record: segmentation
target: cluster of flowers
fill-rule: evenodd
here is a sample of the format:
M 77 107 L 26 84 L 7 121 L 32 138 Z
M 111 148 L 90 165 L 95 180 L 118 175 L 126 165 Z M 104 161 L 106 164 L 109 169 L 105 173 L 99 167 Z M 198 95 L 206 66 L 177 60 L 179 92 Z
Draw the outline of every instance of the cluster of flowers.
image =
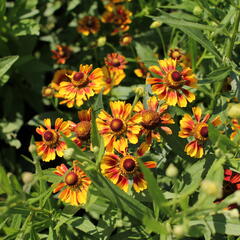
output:
M 168 125 L 174 124 L 173 116 L 167 112 L 169 106 L 185 107 L 195 100 L 195 95 L 189 89 L 196 87 L 197 79 L 188 65 L 182 61 L 182 54 L 178 49 L 170 50 L 170 58 L 158 61 L 158 65 L 150 66 L 148 70 L 152 73 L 147 74 L 146 83 L 151 85 L 153 95 L 148 100 L 146 106 L 139 100 L 135 105 L 121 101 L 110 102 L 111 114 L 102 109 L 96 120 L 99 132 L 103 138 L 106 151 L 102 159 L 100 167 L 103 174 L 123 190 L 127 192 L 129 187 L 129 180 L 133 180 L 134 191 L 139 192 L 147 188 L 147 184 L 138 164 L 138 157 L 143 156 L 152 146 L 153 138 L 160 142 L 160 132 L 171 135 L 172 131 Z M 124 57 L 116 53 L 111 53 L 105 59 L 105 65 L 102 69 L 98 68 L 92 71 L 92 66 L 86 65 L 80 65 L 79 71 L 59 70 L 50 85 L 55 90 L 55 97 L 64 99 L 59 104 L 65 104 L 70 108 L 74 106 L 80 107 L 86 101 L 95 94 L 98 94 L 103 88 L 103 93 L 107 94 L 113 86 L 119 84 L 125 76 L 124 70 L 127 63 Z M 55 160 L 56 156 L 62 157 L 67 146 L 61 138 L 60 132 L 74 141 L 82 150 L 91 149 L 90 133 L 91 129 L 91 109 L 78 111 L 79 122 L 65 121 L 61 118 L 56 119 L 54 129 L 51 125 L 50 119 L 44 119 L 45 127 L 41 126 L 37 128 L 37 133 L 42 136 L 42 141 L 36 142 L 38 155 L 45 161 Z M 190 157 L 201 158 L 204 154 L 204 145 L 208 139 L 208 129 L 209 113 L 202 117 L 202 111 L 200 107 L 192 107 L 193 117 L 186 113 L 180 121 L 180 130 L 178 134 L 180 138 L 190 138 L 190 142 L 185 147 L 185 151 Z M 56 174 L 64 177 L 64 181 L 57 186 L 54 192 L 62 191 L 58 196 L 61 200 L 74 205 L 82 204 L 86 202 L 87 191 L 91 181 L 80 168 L 76 160 L 73 164 L 73 170 L 69 170 L 64 164 L 57 167 Z M 129 144 L 137 144 L 142 135 L 144 140 L 137 149 L 135 155 L 128 151 Z M 144 165 L 149 168 L 156 168 L 156 163 L 148 160 Z M 218 117 L 210 121 L 216 126 L 222 123 Z M 239 174 L 237 179 L 234 183 L 239 190 Z M 230 176 L 229 182 L 233 183 Z

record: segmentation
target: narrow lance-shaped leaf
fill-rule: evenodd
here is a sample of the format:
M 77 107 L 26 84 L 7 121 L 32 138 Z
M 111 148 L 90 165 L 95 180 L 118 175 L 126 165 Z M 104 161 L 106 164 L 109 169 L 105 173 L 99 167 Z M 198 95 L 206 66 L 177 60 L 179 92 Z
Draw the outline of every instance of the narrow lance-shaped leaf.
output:
M 138 162 L 142 171 L 144 175 L 144 177 L 147 182 L 148 190 L 152 198 L 155 212 L 155 216 L 158 217 L 160 211 L 166 214 L 170 211 L 170 209 L 166 209 L 166 206 L 163 205 L 166 203 L 166 200 L 157 183 L 157 182 L 152 173 L 142 162 L 140 159 Z

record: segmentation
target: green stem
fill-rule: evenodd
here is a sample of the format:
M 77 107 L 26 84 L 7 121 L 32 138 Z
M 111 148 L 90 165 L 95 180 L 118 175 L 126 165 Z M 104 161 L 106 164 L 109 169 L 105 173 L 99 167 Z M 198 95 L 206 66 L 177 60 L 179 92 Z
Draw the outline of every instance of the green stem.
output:
M 205 57 L 206 51 L 206 50 L 205 48 L 201 56 L 198 60 L 196 64 L 196 69 L 198 67 Z
M 156 28 L 156 30 L 160 38 L 163 50 L 164 54 L 165 59 L 167 56 L 166 45 L 165 44 L 161 30 L 158 28 Z

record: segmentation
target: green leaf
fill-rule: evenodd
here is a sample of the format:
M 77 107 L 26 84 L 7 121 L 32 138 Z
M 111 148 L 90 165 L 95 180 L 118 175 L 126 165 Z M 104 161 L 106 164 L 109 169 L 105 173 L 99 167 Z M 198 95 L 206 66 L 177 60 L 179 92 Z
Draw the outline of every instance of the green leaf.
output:
M 144 179 L 147 181 L 148 189 L 149 192 L 151 197 L 152 197 L 155 215 L 157 219 L 159 217 L 159 213 L 160 211 L 163 213 L 167 214 L 169 210 L 164 206 L 166 202 L 166 200 L 162 192 L 159 187 L 155 178 L 154 177 L 152 172 L 143 164 L 141 160 L 138 160 L 138 162 L 142 171 L 144 175 Z
M 186 34 L 191 38 L 198 42 L 199 43 L 210 52 L 217 58 L 217 60 L 222 62 L 222 58 L 212 42 L 208 40 L 205 36 L 200 30 L 201 29 L 208 29 L 209 31 L 213 31 L 216 29 L 208 26 L 205 28 L 206 26 L 201 24 L 195 23 L 190 23 L 183 20 L 173 18 L 171 15 L 164 12 L 160 10 L 160 11 L 163 15 L 164 16 L 156 17 L 152 17 L 156 20 L 159 20 L 174 27 L 179 28 L 182 32 Z
M 39 35 L 39 33 L 40 27 L 37 21 L 33 19 L 23 19 L 19 21 L 18 24 L 13 25 L 12 30 L 13 34 L 16 36 L 34 35 Z
M 227 152 L 229 150 L 233 150 L 233 148 L 237 148 L 236 144 L 232 141 L 226 136 L 220 133 L 217 128 L 210 123 L 209 124 L 209 138 L 211 142 L 217 146 L 217 147 L 225 152 Z
M 175 27 L 184 27 L 198 29 L 212 31 L 216 30 L 216 28 L 208 25 L 200 24 L 195 22 L 191 22 L 189 21 L 183 20 L 183 18 L 179 16 L 179 18 L 173 17 L 172 14 L 168 14 L 161 10 L 158 10 L 164 15 L 157 17 L 150 16 L 156 21 L 158 21 L 163 22 L 167 24 L 171 25 Z
M 0 78 L 5 74 L 19 57 L 20 56 L 9 56 L 1 58 L 0 59 Z M 0 86 L 2 86 L 2 80 L 0 83 Z
M 186 139 L 179 138 L 178 135 L 179 129 L 178 125 L 174 124 L 169 126 L 172 130 L 172 135 L 170 135 L 166 134 L 163 130 L 159 129 L 160 134 L 163 138 L 168 144 L 172 149 L 173 153 L 174 152 L 181 157 L 186 160 L 193 161 L 193 159 L 184 152 L 184 148 L 187 143 Z
M 240 223 L 239 219 L 228 219 L 222 214 L 216 214 L 218 215 L 214 215 L 207 218 L 206 221 L 208 224 L 208 225 L 212 231 L 217 233 L 231 235 L 235 236 L 239 236 L 240 234 Z
M 95 159 L 96 157 L 96 163 L 98 167 L 103 154 L 105 149 L 104 147 L 104 143 L 103 138 L 99 133 L 98 129 L 97 128 L 96 120 L 98 113 L 103 109 L 102 94 L 102 90 L 99 94 L 97 99 L 93 107 L 93 110 L 91 116 L 91 141 L 93 148 L 96 147 L 99 149 L 96 151 L 94 151 Z
M 146 45 L 147 44 L 143 44 L 136 42 L 135 46 L 137 53 L 137 54 L 140 58 L 140 61 L 144 63 L 146 67 L 150 67 L 152 65 L 157 65 L 157 63 L 158 59 L 156 57 L 154 52 L 153 52 L 151 47 Z
M 1 0 L 0 3 L 0 19 L 4 16 L 6 8 L 6 0 Z
M 4 168 L 2 168 L 4 167 L 0 165 L 0 193 L 6 193 L 10 195 L 14 192 L 13 191 L 12 186 L 8 177 Z
M 239 219 L 231 219 L 227 218 L 222 214 L 216 214 L 218 215 L 209 216 L 203 220 L 196 220 L 190 221 L 189 225 L 191 226 L 200 224 L 204 225 L 211 230 L 212 234 L 216 234 L 217 233 L 221 234 L 225 234 L 233 236 L 239 236 L 240 234 L 240 223 Z
M 216 81 L 221 81 L 225 79 L 227 78 L 225 77 L 228 77 L 231 71 L 231 67 L 229 66 L 223 66 L 215 70 L 208 75 L 202 80 L 199 81 L 199 85 L 200 84 L 212 83 Z

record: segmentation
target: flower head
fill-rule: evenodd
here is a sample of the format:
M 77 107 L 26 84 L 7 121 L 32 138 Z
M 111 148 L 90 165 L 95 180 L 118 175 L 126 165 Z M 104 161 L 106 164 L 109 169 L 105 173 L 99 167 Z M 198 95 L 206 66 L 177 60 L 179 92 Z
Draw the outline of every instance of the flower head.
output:
M 92 109 L 90 108 L 87 110 L 82 110 L 78 112 L 79 123 L 75 123 L 71 122 L 70 125 L 71 130 L 75 133 L 75 137 L 72 140 L 80 147 L 81 147 L 85 144 L 88 146 L 90 146 L 89 139 L 90 141 L 91 123 L 91 115 Z M 85 148 L 82 150 L 85 150 L 86 146 Z
M 123 46 L 127 46 L 132 42 L 133 38 L 130 34 L 127 34 L 123 35 L 120 39 L 120 45 Z
M 61 82 L 65 81 L 66 82 L 70 82 L 70 80 L 67 75 L 71 75 L 73 71 L 72 70 L 64 69 L 60 69 L 62 70 L 57 70 L 54 74 L 52 81 L 51 80 L 50 86 L 56 90 L 57 91 L 59 90 L 59 86 Z
M 120 187 L 123 191 L 128 192 L 129 184 L 129 180 L 133 180 L 133 187 L 136 192 L 144 191 L 147 187 L 147 183 L 144 179 L 143 173 L 141 171 L 138 164 L 137 157 L 131 155 L 124 150 L 123 150 L 120 146 L 116 148 L 118 154 L 111 153 L 107 153 L 104 155 L 100 165 L 103 175 L 110 179 L 113 183 Z M 149 168 L 154 168 L 156 167 L 156 163 L 152 161 L 147 161 L 149 162 L 144 162 L 144 165 Z
M 56 154 L 60 157 L 64 156 L 63 155 L 63 151 L 68 147 L 64 141 L 60 140 L 60 133 L 62 133 L 67 136 L 70 136 L 71 132 L 69 128 L 69 124 L 67 121 L 63 121 L 63 119 L 59 118 L 56 119 L 54 129 L 51 128 L 51 121 L 49 118 L 45 119 L 44 118 L 45 128 L 42 126 L 36 128 L 36 132 L 42 136 L 42 141 L 39 141 L 35 142 L 37 149 L 37 154 L 42 157 L 42 160 L 47 162 L 56 158 Z
M 114 148 L 118 147 L 120 144 L 124 150 L 128 146 L 128 141 L 133 144 L 136 144 L 138 141 L 138 135 L 141 129 L 142 128 L 140 124 L 141 120 L 141 114 L 135 114 L 131 117 L 131 111 L 132 107 L 131 104 L 120 101 L 116 101 L 114 102 L 110 102 L 110 107 L 112 112 L 112 116 L 105 111 L 103 109 L 98 116 L 97 121 L 96 119 L 98 129 L 104 140 L 104 143 L 108 152 L 112 152 Z
M 45 86 L 43 87 L 41 92 L 43 97 L 49 97 L 49 98 L 53 97 L 55 92 L 54 89 L 50 86 Z
M 103 13 L 102 18 L 102 22 L 105 23 L 112 23 L 116 26 L 115 30 L 112 33 L 112 35 L 116 34 L 119 32 L 124 32 L 128 30 L 129 30 L 129 24 L 132 22 L 130 18 L 132 16 L 132 12 L 131 12 L 128 10 L 122 5 L 115 5 L 110 3 L 110 4 L 105 5 L 106 11 Z
M 96 93 L 98 93 L 103 89 L 104 89 L 103 92 L 104 95 L 108 94 L 113 87 L 114 86 L 119 85 L 120 82 L 124 79 L 126 75 L 123 70 L 115 70 L 106 66 L 104 66 L 103 68 L 102 66 L 103 77 L 101 80 L 96 82 L 94 89 Z
M 84 34 L 82 35 L 88 36 L 90 33 L 95 34 L 99 31 L 100 27 L 100 22 L 97 17 L 93 16 L 85 16 L 84 18 L 79 20 L 78 23 L 77 30 L 78 32 Z
M 61 199 L 64 202 L 74 206 L 85 204 L 87 200 L 87 195 L 89 187 L 91 183 L 91 181 L 81 169 L 78 165 L 76 161 L 74 161 L 72 170 L 70 170 L 65 166 L 67 165 L 61 164 L 62 165 L 56 167 L 54 174 L 63 177 L 62 182 L 61 181 L 53 191 L 53 193 L 57 193 L 57 192 L 61 191 L 57 198 Z
M 150 71 L 159 76 L 160 77 L 148 78 L 146 80 L 147 83 L 152 85 L 152 91 L 157 95 L 160 100 L 165 100 L 167 104 L 175 106 L 177 103 L 181 107 L 187 107 L 187 102 L 191 102 L 195 99 L 195 95 L 183 87 L 187 86 L 192 87 L 196 87 L 197 80 L 195 76 L 190 68 L 184 68 L 180 70 L 177 67 L 177 61 L 170 58 L 163 60 L 159 60 L 159 66 L 150 66 L 149 69 Z
M 104 58 L 106 66 L 110 67 L 109 68 L 109 69 L 114 70 L 122 70 L 126 68 L 127 61 L 126 61 L 125 57 L 117 53 L 111 53 L 110 55 L 109 53 L 105 59 Z
M 55 50 L 51 50 L 54 55 L 53 54 L 52 58 L 55 59 L 58 64 L 65 64 L 66 61 L 70 56 L 72 52 L 70 48 L 68 46 L 58 45 L 56 47 L 57 49 Z
M 169 113 L 166 112 L 168 106 L 169 105 L 165 104 L 160 105 L 156 97 L 154 96 L 150 98 L 149 98 L 147 103 L 148 107 L 147 109 L 144 109 L 143 103 L 139 102 L 134 106 L 134 111 L 140 113 L 142 116 L 142 120 L 141 124 L 143 128 L 142 129 L 141 134 L 143 134 L 146 136 L 145 141 L 146 142 L 142 143 L 138 150 L 138 155 L 142 155 L 148 150 L 152 143 L 152 139 L 154 138 L 158 140 L 159 142 L 160 138 L 160 134 L 157 131 L 158 128 L 162 129 L 166 134 L 172 134 L 172 130 L 166 125 L 170 124 L 174 124 L 174 121 Z
M 208 137 L 208 125 L 207 123 L 210 117 L 210 114 L 206 114 L 201 121 L 202 115 L 202 111 L 200 107 L 193 107 L 192 110 L 194 115 L 195 121 L 189 114 L 185 114 L 180 122 L 180 126 L 179 137 L 184 138 L 194 137 L 194 140 L 190 142 L 186 145 L 184 150 L 186 151 L 189 156 L 197 158 L 201 158 L 203 156 L 204 152 L 203 146 L 206 141 L 207 141 Z M 215 127 L 216 126 L 222 123 L 219 117 L 216 117 L 212 122 L 212 123 Z
M 59 103 L 61 104 L 65 104 L 70 108 L 74 106 L 75 103 L 79 108 L 83 103 L 83 102 L 87 100 L 96 93 L 93 89 L 95 85 L 95 82 L 99 81 L 103 78 L 103 74 L 101 69 L 100 68 L 96 68 L 95 70 L 91 72 L 92 68 L 92 65 L 80 65 L 79 70 L 79 72 L 74 71 L 70 74 L 72 75 L 66 75 L 70 78 L 70 82 L 68 81 L 63 81 L 60 83 L 58 95 L 57 93 L 56 97 L 61 98 L 65 99 Z

